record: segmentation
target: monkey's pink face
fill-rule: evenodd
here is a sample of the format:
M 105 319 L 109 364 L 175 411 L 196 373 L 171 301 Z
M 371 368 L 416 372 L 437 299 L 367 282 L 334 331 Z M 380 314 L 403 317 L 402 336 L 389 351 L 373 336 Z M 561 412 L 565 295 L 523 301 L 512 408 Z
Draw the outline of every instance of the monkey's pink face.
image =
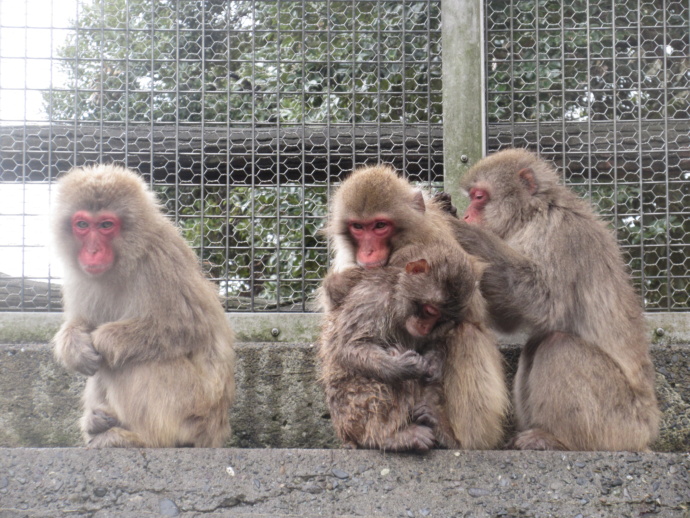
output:
M 115 213 L 107 211 L 93 213 L 86 211 L 78 211 L 72 217 L 71 222 L 73 235 L 81 245 L 78 255 L 79 264 L 85 273 L 96 276 L 106 272 L 112 267 L 115 257 L 112 240 L 120 234 L 121 221 Z
M 370 220 L 350 220 L 348 223 L 348 230 L 352 238 L 356 244 L 356 258 L 357 264 L 365 268 L 375 268 L 387 265 L 391 249 L 390 240 L 395 231 L 395 225 L 390 219 L 383 217 L 376 217 Z
M 465 210 L 464 219 L 467 223 L 481 225 L 483 221 L 483 212 L 486 205 L 490 199 L 490 195 L 489 190 L 478 187 L 474 187 L 469 190 L 470 206 Z

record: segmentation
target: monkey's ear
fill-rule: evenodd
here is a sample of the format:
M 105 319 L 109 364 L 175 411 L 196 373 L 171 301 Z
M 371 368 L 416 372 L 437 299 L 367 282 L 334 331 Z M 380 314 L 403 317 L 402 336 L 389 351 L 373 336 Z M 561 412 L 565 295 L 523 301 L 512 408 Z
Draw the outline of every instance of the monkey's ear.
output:
M 537 182 L 533 171 L 529 168 L 523 168 L 517 173 L 520 181 L 527 190 L 531 195 L 535 194 L 537 190 Z
M 424 213 L 425 211 L 425 203 L 423 193 L 421 190 L 417 190 L 414 195 L 412 199 L 412 207 L 419 212 Z
M 408 274 L 415 274 L 426 273 L 431 269 L 428 263 L 425 259 L 421 259 L 416 261 L 411 262 L 406 265 L 405 269 Z

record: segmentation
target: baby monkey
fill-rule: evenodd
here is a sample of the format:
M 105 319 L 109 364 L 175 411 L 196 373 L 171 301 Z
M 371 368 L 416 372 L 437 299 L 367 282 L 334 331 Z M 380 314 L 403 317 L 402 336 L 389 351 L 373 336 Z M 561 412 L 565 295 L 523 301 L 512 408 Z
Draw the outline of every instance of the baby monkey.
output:
M 404 268 L 390 266 L 373 269 L 352 268 L 327 274 L 322 286 L 322 297 L 328 310 L 319 346 L 321 377 L 336 432 L 346 447 L 374 448 L 389 451 L 426 451 L 437 445 L 450 448 L 459 446 L 446 415 L 442 378 L 442 367 L 448 347 L 464 320 L 475 317 L 477 276 L 475 263 L 454 244 L 423 246 L 409 246 L 399 250 Z

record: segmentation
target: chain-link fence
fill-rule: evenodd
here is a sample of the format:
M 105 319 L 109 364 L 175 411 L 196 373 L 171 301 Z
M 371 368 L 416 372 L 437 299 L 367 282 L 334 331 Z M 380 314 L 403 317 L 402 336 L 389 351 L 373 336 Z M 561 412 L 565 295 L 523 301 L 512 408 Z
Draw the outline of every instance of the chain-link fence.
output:
M 47 252 L 46 218 L 52 182 L 71 166 L 111 161 L 135 168 L 145 175 L 225 296 L 228 309 L 251 311 L 302 311 L 327 269 L 328 245 L 318 231 L 325 221 L 329 188 L 357 164 L 389 162 L 413 179 L 439 185 L 442 177 L 440 1 L 282 0 L 152 0 L 34 1 L 0 0 L 0 190 L 0 259 L 1 309 L 59 309 L 59 271 Z
M 591 200 L 601 213 L 613 222 L 648 311 L 687 309 L 690 304 L 690 46 L 690 3 L 667 0 L 624 0 L 524 1 L 490 0 L 486 2 L 487 152 L 510 146 L 532 148 L 559 166 L 566 182 Z

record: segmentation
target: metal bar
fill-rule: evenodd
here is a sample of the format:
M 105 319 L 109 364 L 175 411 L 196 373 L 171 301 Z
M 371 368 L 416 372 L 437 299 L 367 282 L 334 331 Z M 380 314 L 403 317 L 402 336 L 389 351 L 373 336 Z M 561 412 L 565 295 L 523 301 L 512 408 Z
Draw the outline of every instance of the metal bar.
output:
M 444 58 L 442 63 L 443 69 L 444 185 L 444 190 L 450 194 L 459 210 L 463 210 L 466 202 L 460 192 L 459 183 L 461 176 L 485 154 L 485 120 L 484 68 L 482 18 L 482 0 L 461 0 L 456 2 L 442 1 L 442 45 Z

